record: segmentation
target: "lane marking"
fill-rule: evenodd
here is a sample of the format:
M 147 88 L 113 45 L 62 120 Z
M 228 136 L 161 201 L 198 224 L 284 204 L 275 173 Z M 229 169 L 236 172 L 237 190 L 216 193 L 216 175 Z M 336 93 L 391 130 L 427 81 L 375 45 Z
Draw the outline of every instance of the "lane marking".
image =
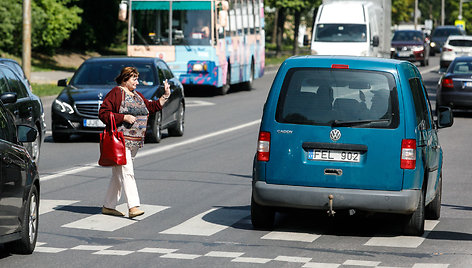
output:
M 176 251 L 178 251 L 178 249 L 174 249 L 160 248 L 144 248 L 142 249 L 137 251 L 137 252 L 146 253 L 164 254 L 168 254 L 172 253 Z
M 249 216 L 248 211 L 244 210 L 232 209 L 223 209 L 214 208 L 199 214 L 182 223 L 178 225 L 168 229 L 159 233 L 164 234 L 187 235 L 201 236 L 210 236 L 227 228 L 239 221 L 243 218 Z
M 211 257 L 226 258 L 236 258 L 241 256 L 245 254 L 244 252 L 235 252 L 217 251 L 212 251 L 208 253 L 203 256 Z
M 70 223 L 60 226 L 67 228 L 84 229 L 88 230 L 103 231 L 111 232 L 130 225 L 138 222 L 152 215 L 169 208 L 165 206 L 152 205 L 142 204 L 141 206 L 145 213 L 144 215 L 131 219 L 124 217 L 119 217 L 100 214 L 93 215 Z M 123 211 L 127 211 L 127 204 L 122 204 L 117 206 L 117 210 Z
M 132 253 L 134 253 L 134 251 L 118 250 L 102 250 L 98 251 L 91 254 L 98 255 L 114 255 L 123 256 L 128 255 Z
M 170 254 L 166 254 L 159 257 L 164 258 L 181 259 L 183 259 L 192 260 L 197 258 L 201 256 L 201 255 L 192 254 L 174 253 L 168 253 Z
M 45 247 L 39 246 L 41 247 L 36 246 L 35 248 L 35 252 L 48 253 L 58 253 L 64 251 L 69 249 L 67 248 L 61 248 L 49 247 Z
M 40 206 L 39 211 L 40 215 L 54 211 L 62 207 L 68 206 L 72 204 L 80 202 L 81 201 L 75 200 L 57 200 L 41 199 L 40 202 Z
M 431 231 L 435 228 L 439 221 L 429 220 L 425 220 L 425 233 L 421 237 L 407 236 L 380 237 L 373 237 L 363 245 L 368 246 L 380 246 L 386 247 L 409 248 L 416 248 L 420 246 L 424 241 Z
M 274 240 L 294 241 L 301 242 L 308 242 L 310 243 L 314 241 L 320 237 L 322 235 L 317 235 L 305 233 L 290 232 L 286 232 L 272 231 L 261 238 L 261 239 Z
M 306 268 L 337 268 L 342 265 L 338 264 L 332 263 L 309 263 L 311 262 L 307 263 L 303 266 L 301 267 Z
M 343 265 L 360 266 L 377 267 L 382 262 L 374 261 L 370 261 L 352 260 L 346 260 L 343 264 Z
M 186 109 L 187 107 L 191 107 L 208 106 L 212 106 L 216 104 L 211 102 L 200 100 L 189 100 L 191 101 L 187 101 L 185 105 Z
M 253 121 L 236 126 L 211 133 L 200 136 L 187 140 L 177 143 L 155 148 L 142 151 L 137 154 L 136 158 L 144 157 L 166 151 L 180 147 L 190 144 L 198 142 L 218 136 L 222 135 L 259 124 L 261 120 L 258 119 Z M 62 171 L 50 175 L 44 176 L 40 176 L 40 181 L 46 181 L 62 177 L 68 175 L 70 175 L 86 171 L 100 166 L 96 162 L 83 165 L 83 166 Z
M 250 263 L 264 264 L 272 260 L 273 259 L 262 258 L 258 258 L 242 257 L 238 257 L 230 261 L 233 262 Z
M 305 257 L 287 256 L 278 256 L 273 260 L 277 261 L 281 261 L 295 263 L 307 263 L 313 259 L 311 258 Z
M 90 245 L 81 245 L 71 248 L 73 250 L 93 251 L 98 251 L 105 250 L 112 247 L 113 246 L 108 246 Z

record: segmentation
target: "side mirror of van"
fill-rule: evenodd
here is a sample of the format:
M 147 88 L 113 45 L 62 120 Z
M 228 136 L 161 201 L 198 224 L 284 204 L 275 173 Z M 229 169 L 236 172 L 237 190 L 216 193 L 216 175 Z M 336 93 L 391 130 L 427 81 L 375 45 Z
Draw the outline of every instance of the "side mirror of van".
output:
M 437 120 L 437 124 L 438 128 L 444 128 L 449 127 L 453 125 L 453 116 L 451 108 L 446 106 L 441 106 L 436 109 L 438 109 L 437 113 L 438 117 Z
M 379 36 L 375 35 L 374 37 L 373 35 L 372 42 L 372 46 L 374 47 L 378 47 L 379 45 Z

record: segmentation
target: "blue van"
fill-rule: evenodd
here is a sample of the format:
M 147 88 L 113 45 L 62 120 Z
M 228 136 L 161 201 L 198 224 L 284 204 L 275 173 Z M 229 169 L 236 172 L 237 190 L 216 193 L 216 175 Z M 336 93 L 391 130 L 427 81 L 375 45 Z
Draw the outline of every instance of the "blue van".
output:
M 325 210 L 333 216 L 336 210 L 353 210 L 403 214 L 405 218 L 404 233 L 410 235 L 423 235 L 425 218 L 436 219 L 440 217 L 442 182 L 442 153 L 436 129 L 451 126 L 453 122 L 452 111 L 446 107 L 440 107 L 437 120 L 433 120 L 433 112 L 419 70 L 410 62 L 387 59 L 340 56 L 302 56 L 287 59 L 281 66 L 275 78 L 264 107 L 258 142 L 257 154 L 254 160 L 251 208 L 252 225 L 256 228 L 269 228 L 273 225 L 275 212 L 280 208 L 303 208 Z

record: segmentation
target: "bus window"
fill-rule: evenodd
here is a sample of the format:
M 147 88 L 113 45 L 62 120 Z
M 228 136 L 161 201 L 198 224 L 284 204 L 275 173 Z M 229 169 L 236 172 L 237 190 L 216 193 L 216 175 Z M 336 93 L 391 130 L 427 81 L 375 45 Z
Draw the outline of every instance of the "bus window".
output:
M 131 39 L 131 45 L 169 45 L 169 40 L 168 36 L 169 28 L 168 20 L 169 16 L 169 9 L 167 6 L 167 10 L 135 10 L 133 15 Z
M 242 16 L 243 34 L 243 35 L 247 35 L 248 33 L 248 9 L 247 0 L 242 0 L 241 8 Z
M 229 2 L 230 4 L 229 16 L 230 26 L 230 35 L 226 35 L 229 36 L 235 36 L 236 34 L 237 29 L 236 24 L 236 20 L 235 5 L 234 0 L 233 0 Z
M 210 10 L 179 10 L 173 9 L 173 44 L 176 45 L 182 44 L 189 45 L 210 45 L 210 19 L 209 19 L 211 15 Z
M 256 34 L 260 33 L 260 9 L 259 0 L 255 0 L 254 4 L 255 18 L 255 30 Z
M 248 18 L 249 26 L 248 24 L 250 34 L 254 34 L 254 11 L 253 0 L 248 0 Z

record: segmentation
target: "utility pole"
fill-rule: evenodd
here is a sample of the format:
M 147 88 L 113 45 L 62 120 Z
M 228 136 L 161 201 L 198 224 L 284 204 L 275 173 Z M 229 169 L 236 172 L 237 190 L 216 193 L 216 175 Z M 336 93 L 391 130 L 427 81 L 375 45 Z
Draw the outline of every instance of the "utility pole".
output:
M 441 0 L 441 25 L 444 25 L 445 17 L 445 0 Z
M 414 30 L 417 30 L 418 13 L 418 0 L 415 0 L 415 4 L 414 17 Z
M 30 79 L 31 69 L 31 0 L 23 0 L 23 34 L 22 57 L 22 66 L 24 71 L 27 78 Z

